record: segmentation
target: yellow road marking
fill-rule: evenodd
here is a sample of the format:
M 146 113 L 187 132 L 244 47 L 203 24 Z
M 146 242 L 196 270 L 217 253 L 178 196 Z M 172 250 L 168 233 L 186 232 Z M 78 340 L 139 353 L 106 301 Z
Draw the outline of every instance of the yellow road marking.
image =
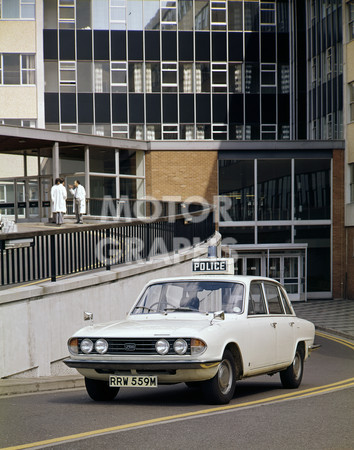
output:
M 318 387 L 311 388 L 300 391 L 284 394 L 257 400 L 242 403 L 235 405 L 229 405 L 217 407 L 191 412 L 178 414 L 135 422 L 102 429 L 85 432 L 26 444 L 4 448 L 0 450 L 19 450 L 42 446 L 91 437 L 100 435 L 144 426 L 148 425 L 157 424 L 173 420 L 182 419 L 193 417 L 202 416 L 207 414 L 234 410 L 246 407 L 252 406 L 295 398 L 300 398 L 345 388 L 354 386 L 354 378 L 348 379 Z
M 354 343 L 344 339 L 334 336 L 324 333 L 316 331 L 316 335 L 333 341 L 341 344 L 348 347 L 353 350 L 354 350 Z

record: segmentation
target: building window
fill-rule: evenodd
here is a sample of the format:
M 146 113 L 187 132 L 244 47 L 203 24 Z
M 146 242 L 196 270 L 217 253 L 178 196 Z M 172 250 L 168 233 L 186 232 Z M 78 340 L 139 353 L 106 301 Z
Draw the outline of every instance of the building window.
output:
M 111 64 L 111 75 L 112 83 L 111 81 L 112 88 L 112 92 L 115 93 L 123 93 L 127 92 L 127 63 L 125 62 L 118 62 L 112 61 Z
M 77 133 L 77 124 L 60 124 L 60 131 L 69 132 Z
M 160 11 L 161 17 L 161 23 L 162 29 L 170 29 L 175 30 L 177 26 L 177 1 L 171 0 L 167 1 L 161 1 L 161 7 Z
M 104 62 L 101 63 L 95 62 L 94 73 L 94 80 L 95 92 L 98 93 L 109 93 L 110 91 L 110 70 L 109 63 Z
M 195 75 L 196 91 L 197 93 L 210 92 L 210 64 L 208 63 L 198 63 L 196 64 Z
M 117 30 L 118 29 L 125 29 L 126 25 L 126 0 L 111 0 L 110 3 L 110 17 L 111 29 Z
M 350 164 L 350 202 L 354 202 L 354 164 Z
M 271 26 L 275 26 L 276 23 L 275 4 L 274 2 L 260 2 L 260 6 L 261 20 L 262 30 L 264 30 L 264 26 L 268 27 Z
M 328 47 L 326 51 L 326 67 L 327 79 L 330 79 L 332 75 L 333 69 L 333 62 L 332 51 L 332 47 Z
M 162 62 L 162 91 L 165 92 L 177 92 L 177 63 L 175 62 Z
M 26 20 L 31 19 L 35 19 L 35 0 L 0 0 L 0 19 L 24 19 Z
M 158 92 L 160 92 L 161 88 L 160 73 L 160 63 L 146 63 L 145 70 L 145 89 L 147 93 Z
M 9 85 L 35 85 L 35 55 L 22 55 L 14 53 L 0 54 L 0 84 Z
M 349 40 L 353 40 L 354 38 L 354 2 L 350 2 L 348 5 L 349 11 Z
M 116 138 L 128 138 L 129 133 L 129 129 L 128 124 L 112 124 L 112 136 Z
M 164 124 L 162 127 L 162 132 L 164 141 L 165 140 L 176 140 L 179 138 L 178 135 L 178 125 L 176 124 Z
M 186 140 L 191 140 L 195 139 L 194 134 L 194 125 L 181 125 L 181 139 Z
M 242 93 L 242 64 L 230 64 L 229 67 L 229 91 L 232 93 Z
M 59 69 L 60 79 L 60 84 L 61 86 L 76 85 L 76 62 L 70 61 L 60 61 L 59 63 L 60 71 Z
M 225 30 L 226 28 L 226 1 L 211 1 L 211 26 L 212 30 Z
M 129 92 L 142 93 L 143 91 L 143 67 L 142 63 L 129 63 Z
M 349 87 L 350 91 L 349 95 L 350 103 L 350 121 L 353 122 L 354 122 L 354 81 L 350 83 L 349 82 Z
M 227 64 L 223 63 L 212 63 L 212 91 L 215 92 L 226 92 L 227 90 Z
M 227 124 L 213 124 L 212 127 L 212 136 L 213 140 L 227 140 L 228 134 L 228 128 Z
M 276 65 L 274 64 L 261 64 L 261 81 L 262 93 L 275 93 L 276 85 Z
M 277 135 L 277 127 L 276 125 L 264 124 L 262 125 L 261 126 L 261 139 L 264 140 L 275 140 Z
M 189 93 L 193 93 L 193 66 L 194 65 L 190 64 L 181 63 L 180 66 L 180 92 Z
M 58 5 L 58 17 L 59 27 L 62 28 L 74 28 L 75 24 L 75 0 L 59 0 Z

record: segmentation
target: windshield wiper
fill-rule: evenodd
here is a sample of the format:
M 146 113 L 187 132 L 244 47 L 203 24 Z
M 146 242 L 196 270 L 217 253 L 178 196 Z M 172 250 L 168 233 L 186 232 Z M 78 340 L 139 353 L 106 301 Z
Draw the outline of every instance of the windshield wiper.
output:
M 173 308 L 172 307 L 168 308 L 164 308 L 164 311 L 182 311 L 186 312 L 190 311 L 199 312 L 199 310 L 194 308 L 186 307 L 177 307 Z
M 155 311 L 157 310 L 153 310 L 153 309 L 146 306 L 137 306 L 133 309 L 135 310 L 136 309 L 143 309 L 149 311 L 147 312 Z

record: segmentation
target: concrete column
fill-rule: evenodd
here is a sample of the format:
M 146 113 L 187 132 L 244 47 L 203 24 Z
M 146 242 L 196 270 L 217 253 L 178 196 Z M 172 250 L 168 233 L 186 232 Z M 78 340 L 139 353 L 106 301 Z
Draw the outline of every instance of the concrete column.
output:
M 52 162 L 53 180 L 53 184 L 55 184 L 55 179 L 59 177 L 59 146 L 58 142 L 55 142 L 52 149 Z

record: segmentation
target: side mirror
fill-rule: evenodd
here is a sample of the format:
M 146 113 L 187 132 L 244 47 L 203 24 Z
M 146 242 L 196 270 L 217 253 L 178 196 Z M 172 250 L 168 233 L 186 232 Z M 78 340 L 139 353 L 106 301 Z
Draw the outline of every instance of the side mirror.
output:
M 218 311 L 213 313 L 213 317 L 210 323 L 210 325 L 212 325 L 214 320 L 218 319 L 221 320 L 225 320 L 225 315 L 224 311 Z

